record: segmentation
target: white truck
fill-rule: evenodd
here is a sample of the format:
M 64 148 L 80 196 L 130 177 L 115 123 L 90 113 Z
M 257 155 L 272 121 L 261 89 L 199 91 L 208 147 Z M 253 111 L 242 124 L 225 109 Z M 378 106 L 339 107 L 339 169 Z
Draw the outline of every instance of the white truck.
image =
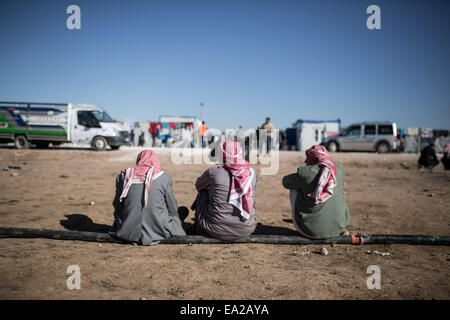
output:
M 29 148 L 30 143 L 42 148 L 48 147 L 50 143 L 55 146 L 64 143 L 89 144 L 96 150 L 104 150 L 108 145 L 113 149 L 117 149 L 122 145 L 129 144 L 129 133 L 102 109 L 92 105 L 68 103 L 63 104 L 59 103 L 10 102 L 0 102 L 0 142 L 14 142 L 16 148 L 21 149 Z

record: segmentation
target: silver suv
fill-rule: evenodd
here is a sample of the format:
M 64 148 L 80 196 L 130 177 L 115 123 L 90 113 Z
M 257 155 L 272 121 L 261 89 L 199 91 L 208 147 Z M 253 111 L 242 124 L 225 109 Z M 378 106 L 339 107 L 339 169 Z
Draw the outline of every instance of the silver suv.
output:
M 362 123 L 356 123 L 349 126 L 338 135 L 327 138 L 322 143 L 330 152 L 343 151 L 375 151 L 379 153 L 386 153 L 395 150 L 397 147 L 397 126 L 395 122 L 364 122 Z

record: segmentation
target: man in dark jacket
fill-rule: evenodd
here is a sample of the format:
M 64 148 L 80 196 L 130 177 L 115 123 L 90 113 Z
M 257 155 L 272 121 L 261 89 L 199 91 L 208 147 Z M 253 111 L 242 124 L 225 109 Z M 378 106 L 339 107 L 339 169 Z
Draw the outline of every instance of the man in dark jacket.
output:
M 424 148 L 421 153 L 420 157 L 418 161 L 418 168 L 421 169 L 424 167 L 428 168 L 431 172 L 434 167 L 438 164 L 439 164 L 439 161 L 437 157 L 434 144 L 430 144 Z

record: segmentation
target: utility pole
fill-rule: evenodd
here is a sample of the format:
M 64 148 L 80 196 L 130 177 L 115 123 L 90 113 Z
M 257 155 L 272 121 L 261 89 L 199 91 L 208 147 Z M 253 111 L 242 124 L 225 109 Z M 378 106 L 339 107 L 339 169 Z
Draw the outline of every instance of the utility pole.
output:
M 203 121 L 203 108 L 204 104 L 202 101 L 200 104 L 200 121 Z

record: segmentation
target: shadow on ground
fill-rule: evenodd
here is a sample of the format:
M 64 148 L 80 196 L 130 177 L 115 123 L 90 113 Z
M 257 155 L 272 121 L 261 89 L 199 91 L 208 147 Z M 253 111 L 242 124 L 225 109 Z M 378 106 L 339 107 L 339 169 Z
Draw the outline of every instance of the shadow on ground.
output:
M 85 215 L 81 214 L 69 214 L 64 216 L 68 219 L 66 220 L 60 220 L 60 224 L 65 228 L 72 231 L 98 232 L 103 233 L 107 233 L 112 227 L 104 224 L 98 224 L 93 222 L 92 219 Z
M 76 231 L 92 232 L 107 233 L 111 228 L 111 226 L 103 224 L 98 224 L 93 222 L 92 219 L 85 215 L 81 214 L 69 214 L 65 216 L 67 220 L 60 220 L 60 224 L 67 230 Z M 257 227 L 253 235 L 297 235 L 297 232 L 295 230 L 283 227 L 265 225 L 258 223 Z M 192 235 L 196 234 L 194 230 L 194 223 L 183 222 L 183 227 L 188 235 Z

